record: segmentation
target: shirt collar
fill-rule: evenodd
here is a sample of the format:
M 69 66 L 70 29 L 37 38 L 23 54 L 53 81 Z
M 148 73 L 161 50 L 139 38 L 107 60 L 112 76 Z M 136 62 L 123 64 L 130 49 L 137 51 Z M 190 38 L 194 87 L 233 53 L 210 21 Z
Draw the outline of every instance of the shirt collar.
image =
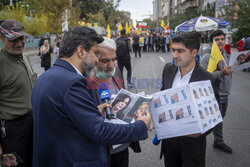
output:
M 83 76 L 81 72 L 72 64 L 69 62 L 69 63 L 76 71 L 79 75 Z
M 182 77 L 181 76 L 180 68 L 178 68 L 177 75 L 180 77 L 178 78 L 191 77 L 192 74 L 195 67 L 196 66 L 194 66 L 189 73 L 188 73 Z

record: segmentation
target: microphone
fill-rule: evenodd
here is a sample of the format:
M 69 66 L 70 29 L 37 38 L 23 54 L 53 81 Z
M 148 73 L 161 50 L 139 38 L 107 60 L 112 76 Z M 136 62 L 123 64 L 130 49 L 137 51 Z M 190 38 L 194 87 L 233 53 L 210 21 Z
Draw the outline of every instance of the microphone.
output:
M 110 97 L 111 97 L 109 89 L 99 89 L 99 93 L 100 101 L 101 99 L 102 103 L 106 103 L 109 104 Z M 106 114 L 106 118 L 111 119 L 112 117 L 112 115 L 110 107 L 106 107 L 105 110 Z

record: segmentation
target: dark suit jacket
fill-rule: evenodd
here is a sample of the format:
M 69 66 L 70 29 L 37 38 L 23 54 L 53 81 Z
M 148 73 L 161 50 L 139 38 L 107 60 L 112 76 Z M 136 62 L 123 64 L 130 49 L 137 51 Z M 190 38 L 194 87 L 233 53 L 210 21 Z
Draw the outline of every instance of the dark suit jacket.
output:
M 196 65 L 191 76 L 189 83 L 192 82 L 200 81 L 205 80 L 210 80 L 218 103 L 220 102 L 219 97 L 219 93 L 218 95 L 219 90 L 220 80 L 217 78 L 216 78 L 211 74 L 205 70 L 197 63 L 196 64 Z M 171 63 L 169 63 L 165 65 L 163 72 L 162 78 L 163 78 L 162 82 L 162 86 L 161 90 L 163 90 L 171 88 L 176 74 L 178 70 L 178 68 L 175 64 Z M 209 131 L 201 135 L 200 137 L 204 137 L 209 134 L 212 130 L 209 130 Z M 177 138 L 172 138 L 171 140 L 175 139 L 186 138 L 184 137 L 175 137 Z M 164 149 L 162 145 L 161 157 Z M 167 138 L 166 140 L 168 140 Z
M 32 101 L 34 121 L 34 142 L 33 167 L 104 167 L 108 166 L 107 153 L 106 145 L 111 145 L 121 143 L 133 142 L 147 138 L 147 129 L 145 123 L 141 121 L 126 125 L 117 125 L 104 122 L 104 120 L 97 108 L 97 104 L 92 92 L 92 90 L 86 88 L 87 83 L 86 78 L 78 74 L 74 68 L 67 62 L 61 59 L 57 59 L 53 67 L 40 76 L 36 83 L 32 93 Z

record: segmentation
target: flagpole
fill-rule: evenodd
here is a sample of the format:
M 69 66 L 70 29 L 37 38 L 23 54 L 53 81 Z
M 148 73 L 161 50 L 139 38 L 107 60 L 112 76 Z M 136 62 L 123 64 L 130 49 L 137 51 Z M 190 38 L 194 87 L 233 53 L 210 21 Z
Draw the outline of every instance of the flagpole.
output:
M 221 55 L 224 63 L 226 67 L 228 66 L 224 59 L 223 55 L 222 54 L 215 41 L 214 39 L 213 41 L 215 44 Z

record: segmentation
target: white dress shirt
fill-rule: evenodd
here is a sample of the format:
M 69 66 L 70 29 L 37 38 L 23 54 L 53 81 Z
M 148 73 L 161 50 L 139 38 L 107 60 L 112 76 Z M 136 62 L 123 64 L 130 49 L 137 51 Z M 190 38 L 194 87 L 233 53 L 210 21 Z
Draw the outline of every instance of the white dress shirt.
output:
M 178 67 L 178 70 L 175 76 L 172 86 L 172 88 L 175 88 L 187 85 L 189 83 L 192 73 L 194 69 L 194 66 L 193 69 L 187 74 L 182 77 L 181 76 L 180 70 Z
M 71 64 L 72 66 L 76 71 L 79 75 L 83 76 L 81 72 L 73 65 L 70 63 L 69 62 L 70 66 Z

